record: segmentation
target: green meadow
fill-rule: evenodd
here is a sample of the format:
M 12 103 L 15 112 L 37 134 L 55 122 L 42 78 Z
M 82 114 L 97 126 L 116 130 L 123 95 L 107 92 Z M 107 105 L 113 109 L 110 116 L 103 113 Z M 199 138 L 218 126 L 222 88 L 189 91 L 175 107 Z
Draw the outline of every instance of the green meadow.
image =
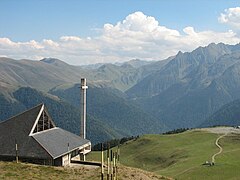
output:
M 144 135 L 137 139 L 128 142 L 121 146 L 120 147 L 120 163 L 127 166 L 138 168 L 176 179 L 239 179 L 240 175 L 240 134 L 230 134 L 221 139 L 219 143 L 223 148 L 223 153 L 215 157 L 215 166 L 207 166 L 201 165 L 206 161 L 211 161 L 212 155 L 219 151 L 215 144 L 215 140 L 221 135 L 199 130 L 193 130 L 182 133 L 170 135 Z M 100 160 L 100 156 L 99 152 L 92 152 L 87 158 L 90 160 Z

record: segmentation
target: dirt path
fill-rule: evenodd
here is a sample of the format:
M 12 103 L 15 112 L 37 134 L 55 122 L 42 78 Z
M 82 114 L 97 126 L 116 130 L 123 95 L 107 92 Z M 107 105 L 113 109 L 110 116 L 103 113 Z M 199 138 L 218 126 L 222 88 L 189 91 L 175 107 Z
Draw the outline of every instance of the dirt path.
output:
M 215 163 L 215 157 L 220 154 L 222 153 L 223 149 L 219 144 L 219 140 L 227 135 L 229 133 L 224 133 L 226 134 L 222 135 L 216 139 L 215 144 L 219 149 L 219 152 L 215 153 L 212 157 L 212 162 Z
M 215 163 L 215 157 L 220 154 L 222 153 L 223 149 L 219 144 L 219 140 L 228 134 L 228 132 L 226 132 L 226 133 L 220 136 L 216 139 L 215 144 L 219 149 L 219 152 L 215 153 L 212 157 L 212 163 Z M 196 166 L 186 169 L 183 171 L 173 176 L 175 177 L 183 174 L 193 169 L 198 167 L 199 166 Z

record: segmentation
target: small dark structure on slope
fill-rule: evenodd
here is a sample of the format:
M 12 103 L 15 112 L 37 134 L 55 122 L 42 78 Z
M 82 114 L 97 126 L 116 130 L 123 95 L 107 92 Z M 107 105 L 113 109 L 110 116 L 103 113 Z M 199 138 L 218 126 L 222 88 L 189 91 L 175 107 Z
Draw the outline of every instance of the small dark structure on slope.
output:
M 89 153 L 91 150 L 91 142 L 88 140 L 57 127 L 56 126 L 53 121 L 43 103 L 31 109 L 0 123 L 0 160 L 15 160 L 17 156 L 21 161 L 25 161 L 34 163 L 50 165 L 63 166 L 68 165 L 70 162 L 72 157 L 83 154 Z

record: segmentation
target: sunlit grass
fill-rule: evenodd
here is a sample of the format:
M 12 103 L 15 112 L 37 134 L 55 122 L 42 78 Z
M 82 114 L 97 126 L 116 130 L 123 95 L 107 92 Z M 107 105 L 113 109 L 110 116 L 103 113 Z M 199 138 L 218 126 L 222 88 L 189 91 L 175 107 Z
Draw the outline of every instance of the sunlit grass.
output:
M 240 175 L 240 135 L 228 135 L 219 141 L 223 148 L 223 153 L 216 157 L 216 165 L 210 167 L 201 165 L 206 161 L 211 161 L 211 156 L 220 150 L 215 145 L 215 141 L 219 135 L 203 131 L 189 131 L 184 133 L 169 135 L 145 135 L 134 141 L 129 142 L 120 147 L 120 162 L 125 165 L 139 168 L 159 174 L 180 179 L 237 179 Z M 100 160 L 99 152 L 94 152 L 87 158 L 94 160 Z

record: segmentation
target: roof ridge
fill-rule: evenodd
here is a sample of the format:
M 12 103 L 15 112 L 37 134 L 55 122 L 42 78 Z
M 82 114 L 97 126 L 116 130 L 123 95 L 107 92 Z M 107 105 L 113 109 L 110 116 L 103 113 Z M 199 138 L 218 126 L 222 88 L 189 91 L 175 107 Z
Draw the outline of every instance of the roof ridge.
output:
M 49 129 L 48 129 L 38 132 L 34 133 L 28 136 L 33 136 L 39 134 L 52 130 L 58 129 L 62 129 L 58 127 L 54 127 Z

